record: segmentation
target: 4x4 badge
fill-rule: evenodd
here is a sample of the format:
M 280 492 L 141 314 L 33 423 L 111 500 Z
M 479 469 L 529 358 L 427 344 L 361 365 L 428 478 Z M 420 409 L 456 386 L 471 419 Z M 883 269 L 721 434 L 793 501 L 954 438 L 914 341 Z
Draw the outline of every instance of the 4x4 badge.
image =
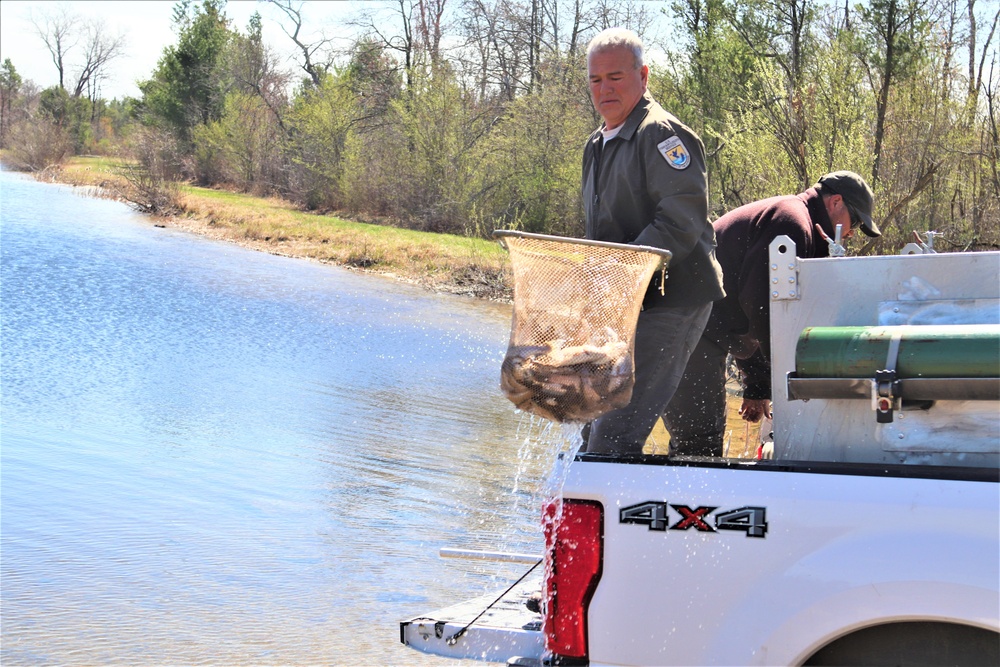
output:
M 693 528 L 700 532 L 715 532 L 721 530 L 742 531 L 747 537 L 764 538 L 767 532 L 766 507 L 746 506 L 736 509 L 717 512 L 718 507 L 702 506 L 694 508 L 685 505 L 671 504 L 664 501 L 647 501 L 620 509 L 620 523 L 646 525 L 649 530 L 659 531 L 674 530 L 683 531 Z M 671 524 L 670 508 L 679 518 Z M 714 512 L 714 526 L 707 521 Z

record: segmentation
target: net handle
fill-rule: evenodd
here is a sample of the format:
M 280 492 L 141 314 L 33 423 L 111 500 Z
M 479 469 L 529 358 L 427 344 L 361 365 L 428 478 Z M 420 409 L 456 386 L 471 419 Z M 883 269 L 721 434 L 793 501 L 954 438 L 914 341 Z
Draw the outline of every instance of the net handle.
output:
M 588 246 L 592 246 L 615 249 L 635 251 L 643 251 L 658 255 L 662 258 L 658 268 L 666 266 L 672 257 L 671 251 L 665 249 L 642 245 L 625 244 L 556 236 L 506 230 L 495 230 L 491 236 L 503 243 L 505 237 L 532 239 Z

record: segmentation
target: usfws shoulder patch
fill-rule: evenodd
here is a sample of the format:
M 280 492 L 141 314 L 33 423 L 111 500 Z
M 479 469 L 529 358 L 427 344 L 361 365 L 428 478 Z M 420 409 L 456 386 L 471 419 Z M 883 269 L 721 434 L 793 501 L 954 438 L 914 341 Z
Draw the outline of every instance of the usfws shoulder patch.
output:
M 691 158 L 690 154 L 679 137 L 673 136 L 661 142 L 657 145 L 658 150 L 671 167 L 679 170 L 687 168 L 691 162 Z

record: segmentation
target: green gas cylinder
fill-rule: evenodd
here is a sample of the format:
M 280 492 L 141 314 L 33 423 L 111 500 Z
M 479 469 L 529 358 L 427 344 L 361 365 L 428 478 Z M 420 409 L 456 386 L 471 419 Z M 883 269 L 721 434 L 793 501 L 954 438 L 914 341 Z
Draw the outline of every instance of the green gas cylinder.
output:
M 796 348 L 796 375 L 805 378 L 850 378 L 873 377 L 876 371 L 887 369 L 893 362 L 889 359 L 890 349 L 896 348 L 894 369 L 898 378 L 1000 378 L 1000 325 L 908 325 L 895 326 L 808 327 L 800 334 Z

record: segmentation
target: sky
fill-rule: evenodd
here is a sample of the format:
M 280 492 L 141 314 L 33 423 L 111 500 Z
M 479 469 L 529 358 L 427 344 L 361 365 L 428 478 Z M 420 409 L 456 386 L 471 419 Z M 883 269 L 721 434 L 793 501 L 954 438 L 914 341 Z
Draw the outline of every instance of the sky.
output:
M 49 53 L 30 20 L 30 16 L 52 11 L 64 6 L 81 17 L 102 19 L 111 34 L 122 32 L 127 40 L 123 55 L 110 63 L 107 72 L 108 76 L 102 85 L 102 97 L 109 99 L 140 96 L 136 81 L 149 78 L 165 48 L 177 42 L 172 29 L 173 0 L 73 0 L 58 2 L 51 0 L 0 0 L 0 63 L 8 57 L 23 79 L 31 80 L 42 89 L 58 84 L 58 73 Z M 258 10 L 262 16 L 265 41 L 286 59 L 286 67 L 293 70 L 298 68 L 293 58 L 293 43 L 281 30 L 277 21 L 280 14 L 276 8 L 253 0 L 228 0 L 226 13 L 235 28 L 244 31 L 252 14 Z M 346 37 L 349 31 L 345 23 L 362 5 L 358 1 L 325 0 L 306 4 L 304 12 L 313 30 L 325 29 L 326 34 Z M 74 51 L 70 51 L 68 60 L 71 77 Z M 364 2 L 367 7 L 376 7 L 386 2 Z

